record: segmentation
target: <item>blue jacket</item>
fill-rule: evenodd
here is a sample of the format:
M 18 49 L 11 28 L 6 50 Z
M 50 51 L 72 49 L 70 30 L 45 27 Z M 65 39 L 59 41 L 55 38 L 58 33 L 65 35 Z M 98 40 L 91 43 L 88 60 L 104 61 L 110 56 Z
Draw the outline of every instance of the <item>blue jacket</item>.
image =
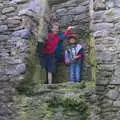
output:
M 75 45 L 70 45 L 68 49 L 65 50 L 65 63 L 66 61 L 70 63 L 79 62 L 82 58 L 83 60 L 83 46 L 81 44 L 77 44 Z M 79 56 L 76 60 L 75 58 L 76 54 L 78 56 Z
M 59 32 L 58 35 L 60 38 L 58 45 L 56 46 L 55 57 L 59 59 L 60 58 L 62 57 L 63 47 L 63 39 L 64 41 L 67 37 L 68 36 L 63 33 L 65 32 Z

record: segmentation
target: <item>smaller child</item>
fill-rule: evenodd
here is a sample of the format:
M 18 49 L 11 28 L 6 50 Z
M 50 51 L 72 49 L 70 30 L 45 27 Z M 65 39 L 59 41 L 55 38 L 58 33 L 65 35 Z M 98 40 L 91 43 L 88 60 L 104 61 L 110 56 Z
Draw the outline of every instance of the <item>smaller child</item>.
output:
M 76 36 L 72 34 L 72 35 L 69 36 L 68 40 L 69 44 L 66 49 L 65 52 L 65 64 L 69 65 L 68 66 L 69 76 L 69 81 L 72 82 L 80 82 L 81 65 L 82 60 L 84 56 L 83 51 L 83 46 L 77 42 L 77 40 Z

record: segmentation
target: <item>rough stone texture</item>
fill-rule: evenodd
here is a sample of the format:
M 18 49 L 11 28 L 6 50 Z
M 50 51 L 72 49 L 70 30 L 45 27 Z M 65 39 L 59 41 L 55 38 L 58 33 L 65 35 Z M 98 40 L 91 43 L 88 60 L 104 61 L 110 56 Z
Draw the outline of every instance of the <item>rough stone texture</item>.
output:
M 59 119 L 66 120 L 99 120 L 98 117 L 97 112 L 98 108 L 96 107 L 97 101 L 95 93 L 95 89 L 93 85 L 92 87 L 92 84 L 87 86 L 85 84 L 81 83 L 71 84 L 66 83 L 62 84 L 46 85 L 39 86 L 38 84 L 33 90 L 32 95 L 26 96 L 17 96 L 19 97 L 15 100 L 19 100 L 15 103 L 19 103 L 17 105 L 19 109 L 19 120 L 24 120 L 22 119 L 29 120 L 39 120 L 37 119 L 44 120 L 61 120 Z
M 1 81 L 0 84 L 0 120 L 14 120 L 16 116 L 16 111 L 15 113 L 16 109 L 15 106 L 13 102 L 13 96 L 15 96 L 15 91 L 13 87 L 12 89 L 12 86 L 10 82 L 6 81 Z
M 120 1 L 115 0 L 111 0 L 107 1 L 103 0 L 104 1 L 96 0 L 94 5 L 95 9 L 93 16 L 93 23 L 91 29 L 91 30 L 96 41 L 96 51 L 98 67 L 97 78 L 97 89 L 98 99 L 101 111 L 100 113 L 101 118 L 99 119 L 108 120 L 112 120 L 114 119 L 119 120 L 120 118 L 119 111 L 120 107 L 119 106 L 120 94 L 119 90 L 120 80 L 119 78 L 120 74 L 120 68 L 117 66 L 120 66 L 119 53 L 120 53 L 119 46 L 120 39 L 118 30 L 120 21 L 119 18 L 120 18 L 119 15 L 120 12 L 119 5 L 115 5 Z M 105 89 L 100 89 L 103 88 Z
M 41 0 L 29 0 L 31 1 L 25 0 L 0 0 L 0 120 L 15 120 L 16 118 L 16 109 L 13 102 L 14 102 L 13 98 L 16 93 L 15 90 L 16 84 L 18 84 L 22 81 L 26 79 L 26 71 L 28 70 L 28 66 L 32 65 L 31 69 L 33 69 L 36 65 L 31 62 L 30 61 L 30 60 L 34 61 L 35 58 L 34 53 L 36 52 L 35 49 L 37 41 L 40 37 L 37 33 L 39 29 L 43 30 L 43 26 L 40 27 L 39 24 L 43 18 L 43 16 L 41 17 L 42 12 L 40 11 L 45 11 L 44 9 L 46 8 Z M 32 70 L 28 75 L 33 74 Z M 32 77 L 28 80 L 32 79 Z M 34 57 L 30 57 L 33 56 L 34 56 Z
M 2 11 L 3 14 L 9 13 L 15 11 L 15 8 L 13 7 L 6 7 L 8 8 L 4 8 Z
M 88 1 L 80 0 L 49 0 L 50 5 L 51 9 L 51 14 L 56 13 L 59 20 L 64 31 L 67 25 L 76 25 L 76 29 L 74 32 L 79 35 L 79 38 L 82 38 L 82 43 L 86 45 L 86 37 L 88 38 L 85 33 L 87 33 L 89 23 L 90 23 L 91 33 L 95 39 L 96 45 L 97 69 L 96 91 L 96 95 L 94 92 L 89 93 L 88 89 L 85 97 L 90 98 L 90 108 L 96 100 L 96 96 L 97 94 L 97 104 L 94 104 L 97 109 L 91 109 L 90 120 L 119 120 L 120 118 L 120 66 L 120 17 L 120 0 L 95 0 L 93 4 L 95 9 L 94 14 L 89 14 L 89 5 L 92 0 Z M 14 97 L 16 93 L 14 88 L 16 87 L 16 83 L 18 83 L 25 79 L 25 78 L 30 81 L 32 79 L 34 71 L 36 64 L 34 64 L 35 52 L 35 46 L 37 40 L 43 42 L 43 38 L 46 38 L 45 34 L 47 34 L 47 22 L 49 21 L 47 1 L 45 0 L 0 0 L 0 120 L 16 120 L 16 106 L 14 106 Z M 30 116 L 32 112 L 32 97 L 27 101 L 25 101 L 25 105 L 30 103 Z M 91 67 L 86 61 L 85 63 L 87 67 L 84 68 L 90 73 Z M 44 90 L 38 94 L 48 93 L 51 89 L 42 89 Z M 88 79 L 90 74 L 86 74 L 84 79 Z M 83 91 L 76 86 L 76 87 L 80 93 Z M 65 90 L 65 96 L 68 92 L 70 94 L 72 93 Z M 35 115 L 37 114 L 39 117 L 39 111 L 36 111 Z M 21 120 L 25 120 L 23 115 Z M 39 83 L 38 79 L 34 82 Z M 86 55 L 89 53 L 86 49 Z M 24 115 L 24 109 L 21 114 Z M 41 67 L 39 72 L 42 73 Z M 61 93 L 64 89 L 65 85 L 61 91 Z M 61 118 L 61 114 L 59 114 L 60 120 Z M 34 93 L 35 96 L 38 92 Z M 27 72 L 27 78 L 25 75 Z M 22 101 L 24 102 L 25 97 Z M 76 93 L 76 90 L 73 92 Z M 33 98 L 38 97 L 34 96 Z M 37 106 L 35 103 L 35 107 Z M 70 115 L 72 114 L 66 113 Z M 49 114 L 47 117 L 49 118 Z M 57 89 L 57 87 L 54 88 Z

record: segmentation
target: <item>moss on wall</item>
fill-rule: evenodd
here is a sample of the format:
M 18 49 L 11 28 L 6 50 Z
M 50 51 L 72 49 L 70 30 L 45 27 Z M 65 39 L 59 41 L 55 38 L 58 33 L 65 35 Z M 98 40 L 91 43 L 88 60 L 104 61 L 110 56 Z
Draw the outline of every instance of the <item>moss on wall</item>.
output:
M 95 40 L 93 36 L 91 35 L 89 35 L 88 49 L 88 62 L 91 66 L 91 80 L 94 80 L 95 82 L 96 78 L 97 65 L 96 56 L 96 51 L 95 47 L 96 49 L 95 44 Z
M 26 68 L 26 72 L 24 76 L 24 78 L 17 87 L 17 90 L 21 93 L 27 92 L 29 89 L 29 92 L 31 88 L 35 85 L 35 81 L 33 81 L 34 71 L 35 73 L 36 61 L 36 42 L 34 38 L 35 37 L 31 37 L 30 36 L 29 41 L 28 47 L 27 50 L 28 48 L 27 55 L 25 58 Z
M 91 105 L 93 109 L 90 109 L 89 103 L 88 102 L 89 100 L 87 96 L 89 96 L 93 95 L 93 91 L 95 92 L 93 88 L 95 85 L 95 83 L 90 83 L 80 82 L 82 83 L 70 84 L 65 83 L 63 84 L 45 85 L 37 85 L 33 90 L 33 94 L 28 96 L 25 96 L 25 95 L 17 97 L 17 105 L 19 109 L 18 120 L 88 120 L 88 116 L 89 116 L 91 111 L 94 109 L 93 104 Z M 89 88 L 87 87 L 88 85 L 89 87 Z

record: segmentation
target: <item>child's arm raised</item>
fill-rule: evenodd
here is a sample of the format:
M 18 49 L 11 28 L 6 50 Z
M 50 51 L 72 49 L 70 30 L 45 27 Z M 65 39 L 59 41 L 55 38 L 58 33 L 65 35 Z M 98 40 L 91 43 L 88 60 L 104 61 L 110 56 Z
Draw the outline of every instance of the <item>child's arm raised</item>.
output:
M 59 35 L 60 39 L 60 40 L 64 40 L 69 36 L 70 32 L 69 31 L 74 28 L 76 27 L 74 26 L 69 26 L 63 33 L 60 37 Z
M 65 30 L 64 34 L 67 35 L 69 32 L 71 30 L 76 27 L 74 26 L 67 26 L 69 27 Z
M 76 27 L 74 26 L 68 26 L 67 31 L 69 31 L 74 28 Z

